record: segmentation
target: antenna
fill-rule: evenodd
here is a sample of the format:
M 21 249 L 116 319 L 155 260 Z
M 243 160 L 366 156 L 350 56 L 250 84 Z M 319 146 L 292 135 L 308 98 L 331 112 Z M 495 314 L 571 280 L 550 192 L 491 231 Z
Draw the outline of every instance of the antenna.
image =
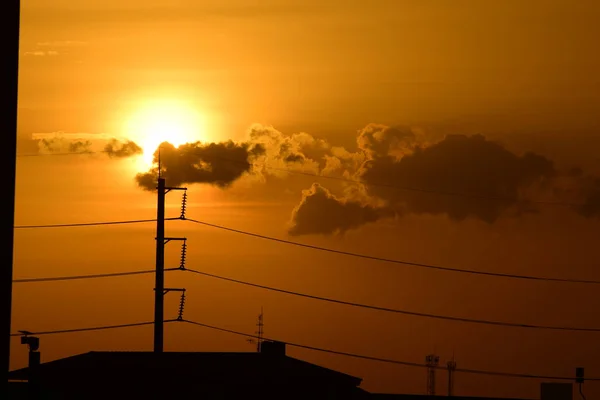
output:
M 448 395 L 449 397 L 454 395 L 454 373 L 457 367 L 457 362 L 456 364 L 454 352 L 451 360 L 447 362 L 448 376 Z
M 256 339 L 248 339 L 247 342 L 249 343 L 256 344 L 256 348 L 259 353 L 261 352 L 261 347 L 263 340 L 264 342 L 263 336 L 264 338 L 264 331 L 263 326 L 264 328 L 263 315 L 263 307 L 261 307 L 261 311 L 258 317 L 257 325 L 258 329 L 255 333 L 257 334 Z
M 439 356 L 434 354 L 430 354 L 426 356 L 427 374 L 427 395 L 431 396 L 435 396 L 435 375 L 439 362 Z
M 258 326 L 257 337 L 258 335 L 257 344 L 257 352 L 259 352 L 260 354 L 261 349 L 261 345 L 263 341 L 264 329 L 263 330 L 264 325 L 263 318 L 263 308 L 261 305 L 261 312 L 258 317 L 257 328 Z

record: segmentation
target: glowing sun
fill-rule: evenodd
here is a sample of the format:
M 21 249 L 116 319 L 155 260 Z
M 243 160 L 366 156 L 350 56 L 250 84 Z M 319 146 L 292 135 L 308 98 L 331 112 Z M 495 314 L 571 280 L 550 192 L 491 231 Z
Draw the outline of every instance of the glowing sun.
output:
M 191 106 L 182 102 L 174 101 L 153 101 L 145 104 L 132 114 L 125 124 L 125 133 L 127 137 L 137 143 L 142 149 L 143 153 L 139 167 L 143 170 L 152 167 L 153 156 L 160 144 L 165 141 L 177 146 L 186 143 L 201 141 L 205 140 L 203 123 L 198 112 Z

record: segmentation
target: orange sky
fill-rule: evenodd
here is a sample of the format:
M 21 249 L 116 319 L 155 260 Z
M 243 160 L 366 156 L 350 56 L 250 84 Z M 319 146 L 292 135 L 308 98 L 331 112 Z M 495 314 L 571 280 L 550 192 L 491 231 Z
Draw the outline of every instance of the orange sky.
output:
M 141 156 L 114 160 L 105 155 L 37 156 L 38 146 L 31 136 L 61 138 L 63 146 L 75 140 L 91 140 L 93 150 L 101 149 L 106 136 L 130 139 L 143 146 L 148 131 L 160 139 L 251 141 L 248 130 L 253 123 L 273 125 L 277 136 L 297 145 L 302 138 L 289 136 L 303 131 L 327 142 L 327 154 L 339 156 L 339 145 L 358 157 L 368 149 L 357 142 L 357 132 L 371 123 L 411 127 L 424 147 L 433 146 L 449 134 L 483 134 L 518 155 L 531 150 L 554 161 L 559 171 L 577 165 L 591 176 L 599 176 L 600 53 L 596 52 L 600 7 L 593 1 L 414 1 L 262 1 L 260 7 L 247 0 L 215 1 L 123 1 L 23 0 L 22 23 L 16 225 L 154 218 L 156 196 L 137 187 L 134 174 L 148 169 Z M 527 323 L 599 327 L 595 313 L 600 303 L 595 286 L 521 281 L 447 273 L 331 255 L 250 238 L 178 221 L 167 223 L 167 235 L 188 237 L 188 267 L 236 278 L 322 296 L 424 312 Z M 177 272 L 167 274 L 167 286 L 187 288 L 186 318 L 251 333 L 261 306 L 265 308 L 265 335 L 303 344 L 417 362 L 434 349 L 445 361 L 455 353 L 459 367 L 552 375 L 573 375 L 575 366 L 586 366 L 586 375 L 600 377 L 595 333 L 553 332 L 462 324 L 361 310 L 286 296 Z M 587 218 L 560 207 L 543 207 L 539 213 L 500 218 L 491 224 L 475 217 L 456 222 L 446 214 L 420 214 L 414 210 L 446 200 L 425 196 L 395 220 L 383 219 L 339 235 L 306 235 L 290 239 L 332 248 L 458 268 L 563 277 L 597 279 L 599 218 Z M 19 283 L 14 286 L 13 329 L 46 330 L 146 321 L 153 318 L 152 275 L 54 283 Z M 15 278 L 68 275 L 150 269 L 154 261 L 154 226 L 143 225 L 15 231 Z M 316 178 L 264 170 L 258 175 L 244 175 L 229 189 L 190 183 L 188 217 L 286 239 L 292 211 L 315 181 L 340 198 L 347 195 L 342 184 Z M 330 356 L 292 349 L 292 355 L 364 378 L 363 388 L 386 392 L 424 393 L 425 371 Z M 115 331 L 42 336 L 43 361 L 91 350 L 152 349 L 152 328 L 142 327 Z M 165 350 L 253 350 L 244 339 L 185 325 L 165 325 Z M 457 375 L 456 395 L 538 397 L 539 381 Z M 168 193 L 167 216 L 178 216 L 180 192 Z M 14 340 L 12 367 L 26 363 L 26 349 Z M 168 294 L 165 317 L 177 315 L 178 295 Z M 274 156 L 275 142 L 267 142 L 267 158 L 275 167 L 288 165 Z M 178 262 L 179 244 L 167 245 L 167 266 Z M 600 395 L 599 385 L 587 384 L 588 399 Z M 439 393 L 445 390 L 445 374 L 440 374 Z M 300 170 L 314 171 L 307 162 Z

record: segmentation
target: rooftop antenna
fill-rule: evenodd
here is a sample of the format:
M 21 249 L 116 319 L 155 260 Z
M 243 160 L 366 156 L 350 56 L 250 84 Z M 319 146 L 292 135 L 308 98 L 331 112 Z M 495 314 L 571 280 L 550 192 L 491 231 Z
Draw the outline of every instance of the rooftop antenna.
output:
M 258 317 L 257 328 L 258 326 L 257 334 L 258 338 L 257 343 L 257 352 L 261 353 L 261 346 L 263 341 L 264 331 L 263 326 L 264 328 L 263 315 L 263 308 L 261 305 L 261 311 Z
M 456 370 L 457 366 L 457 364 L 455 360 L 455 355 L 453 350 L 452 360 L 451 358 L 451 360 L 447 362 L 448 376 L 448 395 L 449 397 L 454 396 L 454 374 Z
M 430 354 L 426 356 L 427 374 L 427 395 L 431 396 L 435 396 L 435 388 L 436 384 L 435 379 L 436 370 L 438 366 L 439 362 L 439 356 L 434 354 Z
M 264 332 L 263 311 L 263 307 L 261 307 L 261 311 L 259 315 L 258 316 L 257 326 L 258 328 L 256 332 L 256 339 L 248 339 L 247 341 L 250 343 L 256 343 L 256 348 L 258 353 L 262 352 L 261 351 L 261 347 L 262 343 L 264 340 Z

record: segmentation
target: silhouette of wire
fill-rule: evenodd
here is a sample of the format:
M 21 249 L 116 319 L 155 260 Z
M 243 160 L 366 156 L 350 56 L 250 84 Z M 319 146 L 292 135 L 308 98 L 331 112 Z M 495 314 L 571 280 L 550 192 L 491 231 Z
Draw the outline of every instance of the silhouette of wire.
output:
M 355 353 L 345 352 L 322 348 L 290 342 L 282 342 L 289 346 L 327 353 L 367 360 L 407 366 L 412 367 L 427 368 L 427 364 L 377 357 L 369 356 Z M 573 377 L 549 376 L 545 375 L 525 374 L 493 371 L 473 369 L 456 368 L 456 372 L 507 377 L 522 378 L 557 380 L 573 380 Z M 259 339 L 258 335 L 249 334 L 229 329 L 219 327 L 194 321 L 184 319 L 180 321 L 183 322 L 210 329 L 250 338 Z M 585 378 L 589 381 L 600 381 L 600 378 Z M 261 339 L 268 341 L 278 341 L 274 339 L 262 337 Z M 444 369 L 438 365 L 437 369 Z
M 524 328 L 548 330 L 577 331 L 600 332 L 600 328 L 587 328 L 575 327 L 551 326 L 504 322 L 500 321 L 476 319 L 452 316 L 431 314 L 371 305 L 335 299 L 282 289 L 248 282 L 191 269 L 184 270 L 197 274 L 226 281 L 276 292 L 320 301 L 373 310 L 406 315 L 459 322 L 499 326 Z
M 572 283 L 595 284 L 600 284 L 600 281 L 596 280 L 558 278 L 516 274 L 500 273 L 485 271 L 480 271 L 442 266 L 381 257 L 339 250 L 297 242 L 268 236 L 241 230 L 188 218 L 184 220 L 198 224 L 235 233 L 271 241 L 324 252 L 376 261 L 412 266 L 437 270 L 469 274 L 516 279 Z
M 58 277 L 52 277 L 30 278 L 17 279 L 13 280 L 13 283 L 22 283 L 43 282 L 64 281 L 73 280 L 88 279 L 103 278 L 114 277 L 127 276 L 147 274 L 151 274 L 155 273 L 155 270 L 145 270 L 141 271 L 132 271 L 124 272 L 110 273 L 87 275 L 64 276 Z M 170 268 L 164 270 L 167 271 L 179 270 L 181 268 Z
M 20 336 L 37 335 L 43 335 L 69 333 L 92 331 L 105 330 L 123 328 L 134 327 L 148 325 L 152 325 L 154 324 L 153 320 L 148 322 L 142 322 L 126 324 L 114 325 L 101 326 L 85 328 L 66 329 L 62 330 L 40 331 L 35 332 L 19 333 L 14 333 L 10 335 L 11 337 Z M 166 323 L 177 321 L 178 320 L 172 319 L 163 321 Z
M 79 227 L 90 226 L 115 225 L 130 224 L 145 223 L 152 222 L 156 222 L 156 219 L 142 219 L 138 220 L 134 220 L 112 221 L 100 222 L 78 223 L 58 224 L 36 225 L 18 225 L 14 226 L 14 229 L 29 229 L 52 228 Z M 180 220 L 180 217 L 173 217 L 171 218 L 165 218 L 165 220 Z
M 394 189 L 398 190 L 423 193 L 428 194 L 467 198 L 509 202 L 518 202 L 551 206 L 580 207 L 584 204 L 555 201 L 525 200 L 511 197 L 507 197 L 469 193 L 453 192 L 397 185 L 380 182 L 367 182 L 359 180 L 320 174 L 278 167 L 274 167 L 264 163 L 255 163 L 249 164 L 253 166 L 260 166 L 267 169 L 277 171 L 323 179 L 339 181 L 356 184 Z M 101 153 L 110 153 L 106 151 L 91 151 L 89 152 L 76 152 L 33 154 L 22 154 L 16 157 L 52 156 L 81 155 Z M 247 166 L 248 161 L 242 161 L 220 156 L 213 156 L 211 157 L 234 163 L 242 163 Z M 210 158 L 209 156 L 203 154 L 203 157 Z

